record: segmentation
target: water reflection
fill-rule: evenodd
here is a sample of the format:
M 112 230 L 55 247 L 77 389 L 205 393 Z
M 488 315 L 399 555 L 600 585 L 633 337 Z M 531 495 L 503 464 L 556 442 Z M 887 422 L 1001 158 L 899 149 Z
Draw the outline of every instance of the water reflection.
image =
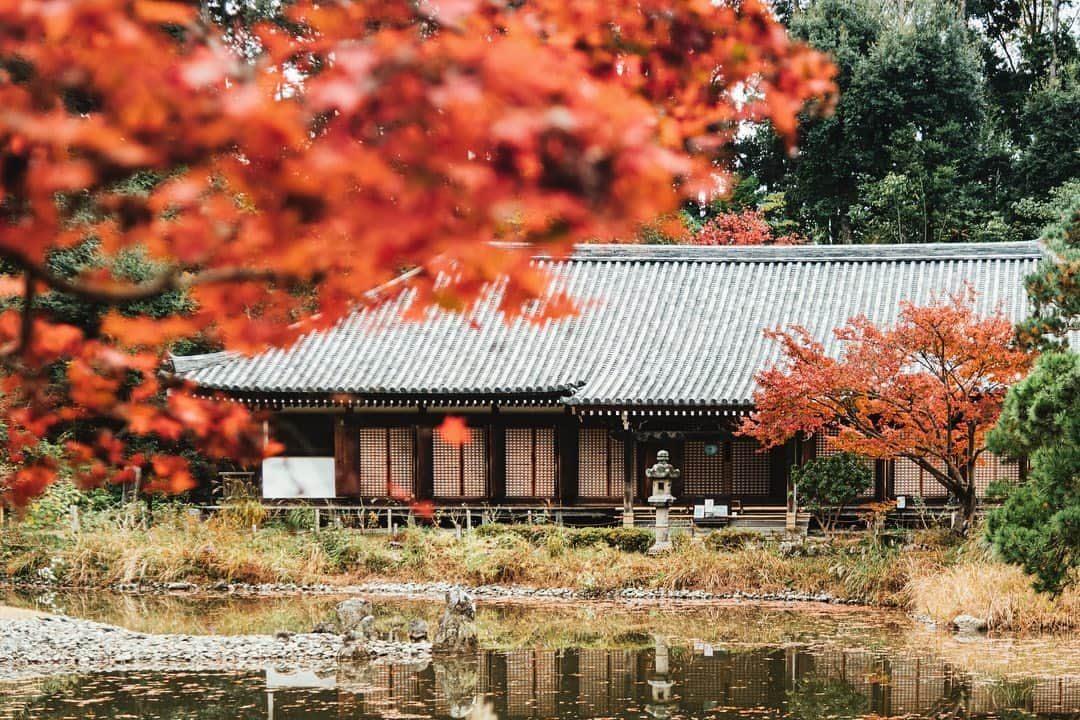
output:
M 256 673 L 138 673 L 74 676 L 0 688 L 0 718 L 89 718 L 219 719 L 252 718 L 271 720 L 350 718 L 461 718 L 488 704 L 498 718 L 731 718 L 747 716 L 798 718 L 897 716 L 936 718 L 1000 716 L 1053 718 L 1080 717 L 1080 678 L 1032 679 L 996 683 L 980 681 L 933 656 L 883 654 L 863 649 L 819 649 L 780 647 L 739 650 L 703 644 L 672 644 L 658 635 L 653 648 L 641 650 L 566 649 L 483 652 L 472 658 L 412 665 L 352 665 L 330 674 L 279 669 Z

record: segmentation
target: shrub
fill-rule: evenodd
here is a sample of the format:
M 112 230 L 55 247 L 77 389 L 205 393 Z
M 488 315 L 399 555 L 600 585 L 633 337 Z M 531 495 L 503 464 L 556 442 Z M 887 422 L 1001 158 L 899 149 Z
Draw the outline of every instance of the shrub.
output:
M 813 514 L 824 532 L 830 535 L 838 521 L 845 506 L 861 493 L 870 488 L 873 482 L 873 473 L 866 463 L 865 458 L 853 453 L 839 452 L 832 455 L 816 458 L 799 467 L 792 468 L 792 476 L 797 489 L 799 503 Z
M 388 570 L 398 563 L 399 559 L 379 540 L 374 540 L 357 531 L 330 527 L 312 535 L 325 555 L 330 571 L 339 572 L 359 569 L 369 573 L 378 573 Z
M 600 545 L 604 545 L 630 553 L 644 553 L 653 544 L 654 536 L 650 530 L 639 528 L 586 528 L 568 531 L 567 544 L 573 548 Z
M 580 548 L 602 545 L 632 553 L 643 553 L 652 545 L 654 536 L 650 530 L 639 528 L 564 528 L 553 525 L 534 524 L 530 525 L 497 524 L 491 523 L 476 528 L 474 532 L 481 537 L 494 538 L 509 535 L 515 536 L 524 540 L 534 547 L 554 548 L 560 552 L 563 547 Z
M 219 513 L 223 521 L 237 528 L 246 529 L 259 527 L 266 520 L 268 512 L 258 499 L 236 499 L 221 506 Z
M 763 540 L 759 533 L 749 530 L 729 527 L 711 531 L 703 541 L 707 548 L 717 551 L 730 551 L 742 549 L 750 545 L 757 545 Z
M 509 534 L 517 536 L 535 546 L 539 546 L 545 544 L 549 538 L 560 533 L 561 528 L 555 525 L 535 524 L 511 524 L 489 523 L 476 527 L 473 531 L 482 537 L 497 537 Z
M 315 508 L 292 508 L 285 513 L 284 520 L 284 526 L 288 529 L 295 532 L 309 530 L 313 530 L 315 519 Z

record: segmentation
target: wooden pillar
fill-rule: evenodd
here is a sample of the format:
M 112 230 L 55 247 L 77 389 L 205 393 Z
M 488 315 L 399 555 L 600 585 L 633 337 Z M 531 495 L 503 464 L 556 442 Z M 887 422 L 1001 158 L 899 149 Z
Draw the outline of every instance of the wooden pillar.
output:
M 883 482 L 885 498 L 896 498 L 895 478 L 896 460 L 881 460 Z
M 879 459 L 874 461 L 874 499 L 877 501 L 884 501 L 890 497 L 890 492 L 888 480 L 888 461 Z
M 564 505 L 572 505 L 576 503 L 579 495 L 579 425 L 573 416 L 568 415 L 563 418 L 558 427 L 557 449 L 558 453 L 558 476 L 559 486 L 557 491 L 560 502 Z
M 634 465 L 635 445 L 633 435 L 629 432 L 622 433 L 624 453 L 623 463 L 624 471 L 623 516 L 623 527 L 634 527 L 634 499 L 637 480 L 634 476 Z
M 502 502 L 506 496 L 506 425 L 504 419 L 496 413 L 492 417 L 489 433 L 488 450 L 488 500 L 494 503 Z
M 795 456 L 797 452 L 795 441 L 789 441 L 782 445 L 768 450 L 770 481 L 770 495 L 777 498 L 787 498 L 790 494 L 790 468 L 794 463 Z
M 783 445 L 769 450 L 771 494 L 776 495 L 782 492 L 786 511 L 786 520 L 785 525 L 787 530 L 794 530 L 797 526 L 797 512 L 791 468 L 796 464 L 799 450 L 797 440 L 793 439 Z
M 416 432 L 416 472 L 414 480 L 414 492 L 417 499 L 422 500 L 432 500 L 434 496 L 433 441 L 433 427 L 429 424 L 425 423 L 418 425 Z
M 350 410 L 337 418 L 334 426 L 335 492 L 338 497 L 360 497 L 361 493 L 358 463 L 359 459 L 359 434 L 354 415 Z

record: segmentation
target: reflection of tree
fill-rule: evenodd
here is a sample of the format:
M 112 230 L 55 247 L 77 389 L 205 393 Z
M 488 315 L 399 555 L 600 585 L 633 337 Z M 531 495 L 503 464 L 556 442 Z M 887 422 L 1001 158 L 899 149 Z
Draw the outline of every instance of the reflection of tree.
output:
M 798 680 L 793 688 L 787 692 L 786 700 L 789 714 L 793 718 L 800 718 L 804 720 L 817 720 L 821 718 L 844 716 L 863 716 L 869 711 L 870 700 L 848 681 L 837 678 L 828 678 L 823 676 L 811 675 Z

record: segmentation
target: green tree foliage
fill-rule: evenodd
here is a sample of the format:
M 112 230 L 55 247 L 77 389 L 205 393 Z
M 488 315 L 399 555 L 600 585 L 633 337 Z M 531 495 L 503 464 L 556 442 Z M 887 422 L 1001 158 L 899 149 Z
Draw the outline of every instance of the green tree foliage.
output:
M 987 532 L 992 542 L 1006 560 L 1022 566 L 1036 578 L 1036 588 L 1053 592 L 1076 580 L 1080 559 L 1080 354 L 1068 349 L 1069 334 L 1075 331 L 1080 313 L 1080 181 L 1065 183 L 1041 209 L 1045 212 L 1058 211 L 1059 219 L 1045 230 L 1041 239 L 1053 258 L 1042 263 L 1038 271 L 1027 278 L 1027 288 L 1035 313 L 1018 327 L 1019 339 L 1047 350 L 1026 379 L 1013 386 L 1007 395 L 999 422 L 987 440 L 994 452 L 1030 459 L 1031 469 L 1026 484 L 999 488 L 1005 501 L 990 513 Z
M 139 248 L 127 249 L 108 260 L 100 251 L 96 237 L 88 236 L 82 243 L 50 253 L 46 262 L 49 271 L 61 277 L 72 279 L 85 272 L 103 270 L 118 281 L 138 283 L 148 281 L 160 274 L 162 269 Z M 35 295 L 34 307 L 51 322 L 70 324 L 79 328 L 89 337 L 97 337 L 104 315 L 111 307 L 89 302 L 54 290 Z M 164 319 L 190 312 L 193 307 L 192 299 L 182 290 L 171 290 L 146 299 L 124 303 L 114 308 L 125 316 Z M 186 458 L 199 478 L 210 478 L 216 469 L 209 461 L 186 444 L 169 442 L 147 435 L 131 445 L 137 451 L 151 453 L 167 449 Z M 97 424 L 74 422 L 60 425 L 48 441 L 43 442 L 34 453 L 59 455 L 59 449 L 65 440 L 87 440 L 104 428 Z M 146 195 L 163 177 L 153 173 L 138 173 L 117 184 L 115 188 L 121 194 Z M 81 195 L 59 197 L 59 202 L 75 209 L 75 222 L 90 222 L 96 220 L 100 210 L 91 198 Z M 173 346 L 174 353 L 185 354 L 211 351 L 220 348 L 208 344 L 201 336 L 178 339 Z M 68 389 L 62 368 L 53 368 L 53 392 L 65 393 Z M 15 296 L 0 299 L 0 311 L 10 306 L 20 306 L 23 301 Z M 123 435 L 123 427 L 114 422 L 108 429 Z M 0 272 L 8 270 L 0 265 Z
M 1033 89 L 1024 102 L 1021 113 L 1021 130 L 1025 135 L 1021 153 L 1017 162 L 1018 193 L 1025 197 L 1043 197 L 1054 188 L 1080 177 L 1080 61 L 1063 68 L 1057 77 L 1045 80 Z
M 799 505 L 813 514 L 824 532 L 828 534 L 832 532 L 845 507 L 859 495 L 869 489 L 873 482 L 873 473 L 867 464 L 866 458 L 850 452 L 839 452 L 828 456 L 813 459 L 801 466 L 792 468 L 792 477 L 797 489 Z
M 1034 577 L 1037 590 L 1055 592 L 1077 579 L 1077 570 L 1080 566 L 1080 355 L 1073 352 L 1054 352 L 1042 356 L 1030 376 L 1010 390 L 998 425 L 988 438 L 992 451 L 1016 457 L 1028 456 L 1032 467 L 1026 482 L 1017 486 L 998 488 L 1004 495 L 1004 503 L 990 512 L 987 525 L 987 535 L 1005 560 L 1022 566 Z
M 1018 326 L 1019 339 L 1029 345 L 1044 348 L 1060 347 L 1065 344 L 1067 332 L 1076 329 L 1076 322 L 1080 315 L 1080 182 L 1070 182 L 1041 210 L 1056 211 L 1060 218 L 1046 228 L 1040 240 L 1053 257 L 1043 262 L 1035 273 L 1026 278 L 1027 291 L 1034 310 L 1033 315 Z
M 1072 3 L 1049 0 L 969 0 L 965 3 L 912 0 L 900 3 L 877 0 L 818 0 L 782 5 L 780 13 L 794 35 L 831 54 L 839 69 L 840 101 L 832 117 L 803 119 L 797 157 L 788 157 L 773 130 L 764 125 L 744 137 L 738 149 L 741 180 L 729 202 L 757 209 L 765 197 L 780 198 L 779 213 L 774 202 L 769 222 L 817 242 L 848 243 L 993 241 L 1031 239 L 1046 222 L 1047 198 L 1080 179 L 1080 71 L 1075 23 L 1066 22 Z

